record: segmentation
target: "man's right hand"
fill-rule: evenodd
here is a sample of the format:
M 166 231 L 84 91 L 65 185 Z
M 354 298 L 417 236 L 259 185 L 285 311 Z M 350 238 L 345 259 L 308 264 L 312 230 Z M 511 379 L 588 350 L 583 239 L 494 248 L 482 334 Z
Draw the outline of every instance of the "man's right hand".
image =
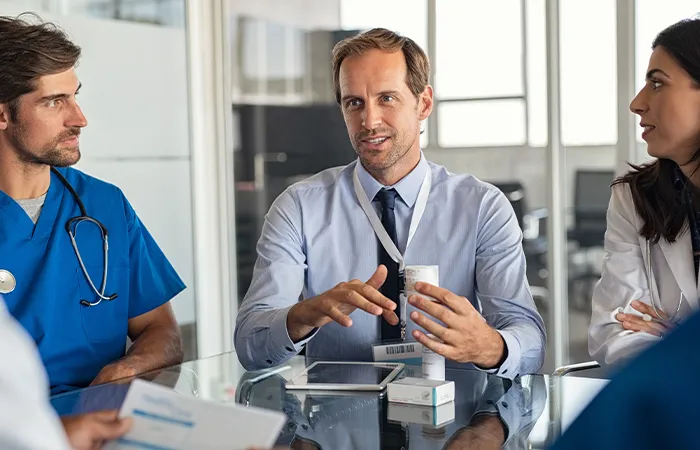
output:
M 108 441 L 117 439 L 127 433 L 132 424 L 132 419 L 119 419 L 116 411 L 103 411 L 81 415 L 60 417 L 69 442 L 73 449 L 78 450 L 87 450 L 100 449 Z
M 379 289 L 386 280 L 387 270 L 385 266 L 380 265 L 372 276 L 366 283 L 356 280 L 341 283 L 330 290 L 315 297 L 301 301 L 291 308 L 287 317 L 287 328 L 289 335 L 293 342 L 299 342 L 315 329 L 333 321 L 345 327 L 352 327 L 352 319 L 348 316 L 357 309 L 359 309 L 376 316 L 382 315 L 385 320 L 394 326 L 400 321 L 394 312 L 397 304 L 380 293 Z

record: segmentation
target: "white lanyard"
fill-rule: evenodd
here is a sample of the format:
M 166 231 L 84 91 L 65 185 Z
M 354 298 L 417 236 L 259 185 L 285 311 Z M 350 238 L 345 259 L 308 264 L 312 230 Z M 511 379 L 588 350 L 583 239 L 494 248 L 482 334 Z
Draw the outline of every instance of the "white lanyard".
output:
M 353 177 L 354 189 L 360 205 L 371 224 L 374 231 L 382 245 L 394 262 L 399 263 L 399 273 L 403 273 L 405 268 L 405 261 L 403 256 L 388 234 L 381 222 L 376 212 L 372 207 L 370 202 L 360 182 L 358 174 L 358 168 L 356 167 L 353 173 Z M 431 188 L 432 179 L 431 176 L 431 169 L 427 165 L 426 173 L 415 204 L 410 225 L 406 248 L 407 249 L 424 214 Z M 357 164 L 361 164 L 358 160 Z

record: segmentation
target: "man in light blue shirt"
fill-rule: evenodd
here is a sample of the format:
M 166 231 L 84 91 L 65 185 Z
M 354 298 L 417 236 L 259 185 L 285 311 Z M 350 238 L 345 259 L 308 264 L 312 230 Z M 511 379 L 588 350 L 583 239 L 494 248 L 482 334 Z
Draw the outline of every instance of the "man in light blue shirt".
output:
M 543 322 L 534 305 L 527 281 L 519 225 L 509 202 L 499 190 L 468 175 L 456 175 L 425 159 L 420 148 L 420 124 L 432 111 L 433 93 L 428 83 L 429 63 L 425 53 L 411 40 L 384 29 L 374 29 L 339 43 L 333 51 L 334 90 L 359 160 L 345 167 L 326 170 L 287 189 L 271 206 L 262 231 L 252 283 L 239 312 L 234 340 L 240 361 L 249 370 L 279 365 L 305 348 L 307 356 L 325 359 L 372 360 L 372 345 L 395 337 L 401 306 L 398 294 L 401 281 L 397 258 L 402 257 L 406 265 L 439 265 L 439 287 L 418 282 L 416 291 L 439 300 L 435 302 L 413 295 L 408 298 L 407 335 L 447 358 L 448 366 L 474 364 L 477 368 L 511 378 L 521 374 L 538 372 L 543 364 L 546 340 Z M 401 255 L 392 257 L 392 244 Z M 376 239 L 384 233 L 384 245 Z

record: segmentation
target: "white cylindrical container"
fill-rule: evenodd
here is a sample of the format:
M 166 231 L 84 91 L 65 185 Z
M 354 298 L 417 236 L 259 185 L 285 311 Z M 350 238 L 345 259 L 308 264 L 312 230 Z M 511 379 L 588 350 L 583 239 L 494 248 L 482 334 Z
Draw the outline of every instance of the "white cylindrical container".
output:
M 431 300 L 436 301 L 431 297 L 427 296 L 415 291 L 415 284 L 418 282 L 423 282 L 431 284 L 435 286 L 439 286 L 439 266 L 436 265 L 426 266 L 409 265 L 405 267 L 405 289 L 407 297 L 414 295 L 419 295 Z
M 424 379 L 439 380 L 445 380 L 445 357 L 434 352 L 425 346 L 423 346 L 422 353 L 422 374 Z M 434 336 L 430 335 L 428 336 L 432 339 L 437 340 Z

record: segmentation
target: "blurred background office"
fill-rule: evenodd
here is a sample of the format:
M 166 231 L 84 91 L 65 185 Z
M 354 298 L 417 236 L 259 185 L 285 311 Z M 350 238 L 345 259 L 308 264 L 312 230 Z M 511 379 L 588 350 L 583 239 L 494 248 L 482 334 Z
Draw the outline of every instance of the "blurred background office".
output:
M 83 158 L 77 167 L 120 186 L 190 288 L 173 301 L 184 335 L 188 359 L 229 351 L 236 310 L 250 283 L 262 221 L 271 201 L 291 183 L 329 167 L 345 164 L 355 159 L 340 111 L 332 96 L 331 49 L 339 40 L 375 26 L 390 28 L 414 39 L 430 55 L 437 104 L 421 138 L 426 157 L 456 173 L 469 173 L 497 185 L 509 198 L 523 230 L 529 281 L 548 328 L 549 346 L 544 373 L 568 363 L 588 360 L 587 341 L 592 288 L 600 273 L 606 211 L 612 178 L 626 169 L 626 161 L 640 163 L 648 158 L 638 125 L 627 106 L 643 83 L 653 36 L 667 25 L 700 12 L 696 1 L 688 0 L 491 0 L 111 0 L 0 0 L 0 15 L 15 15 L 29 10 L 64 27 L 84 50 L 78 73 L 84 86 L 79 98 L 90 123 L 83 135 Z

